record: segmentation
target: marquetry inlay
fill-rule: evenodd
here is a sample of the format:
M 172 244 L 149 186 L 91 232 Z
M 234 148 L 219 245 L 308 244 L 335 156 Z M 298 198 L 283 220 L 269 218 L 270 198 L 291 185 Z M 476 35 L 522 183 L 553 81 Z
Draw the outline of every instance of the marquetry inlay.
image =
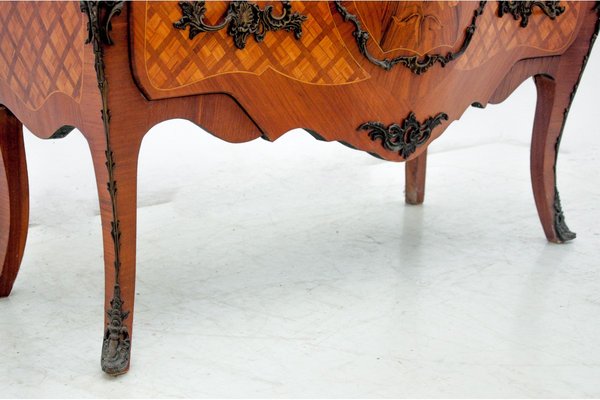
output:
M 575 28 L 582 6 L 581 2 L 562 2 L 565 8 L 564 12 L 560 17 L 560 24 L 544 15 L 536 9 L 534 15 L 530 17 L 528 27 L 524 29 L 514 29 L 520 26 L 510 15 L 500 18 L 497 13 L 498 5 L 491 2 L 489 11 L 481 16 L 481 21 L 478 28 L 480 32 L 474 37 L 472 48 L 456 61 L 457 68 L 466 69 L 476 68 L 497 55 L 520 48 L 532 48 L 549 53 L 557 52 L 565 49 L 571 44 L 575 34 Z
M 262 42 L 248 40 L 244 49 L 237 48 L 225 29 L 219 31 L 202 33 L 190 40 L 186 31 L 174 29 L 173 22 L 181 19 L 181 10 L 176 2 L 150 2 L 146 7 L 145 28 L 143 33 L 145 69 L 151 84 L 159 90 L 169 90 L 192 84 L 217 75 L 239 72 L 261 75 L 270 69 L 296 80 L 307 83 L 326 85 L 351 83 L 366 79 L 370 76 L 362 69 L 347 49 L 335 27 L 334 21 L 327 3 L 293 1 L 293 11 L 309 16 L 302 24 L 302 36 L 298 39 L 284 30 L 269 32 Z M 206 3 L 206 23 L 217 24 L 227 8 L 227 2 L 211 2 Z M 274 2 L 275 16 L 280 12 L 281 4 Z
M 29 108 L 36 109 L 42 106 L 51 94 L 59 92 L 78 100 L 81 95 L 83 75 L 83 49 L 85 37 L 82 27 L 83 21 L 78 2 L 28 2 L 21 4 L 17 2 L 6 2 L 0 14 L 0 28 L 2 40 L 0 40 L 0 77 L 23 102 Z

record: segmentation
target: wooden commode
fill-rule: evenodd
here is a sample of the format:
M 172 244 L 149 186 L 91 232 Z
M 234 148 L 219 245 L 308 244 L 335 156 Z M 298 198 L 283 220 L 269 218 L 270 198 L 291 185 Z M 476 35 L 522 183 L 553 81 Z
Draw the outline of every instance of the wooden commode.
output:
M 533 76 L 538 94 L 531 149 L 531 178 L 537 211 L 547 240 L 558 243 L 576 238 L 565 223 L 556 182 L 556 158 L 567 115 L 600 25 L 600 2 L 572 1 L 271 1 L 125 2 L 121 1 L 0 2 L 0 225 L 0 248 L 4 257 L 0 267 L 0 296 L 9 296 L 22 259 L 28 227 L 28 182 L 21 123 L 41 138 L 61 138 L 77 127 L 89 142 L 96 176 L 102 221 L 105 265 L 105 323 L 101 361 L 103 370 L 115 376 L 129 370 L 135 288 L 137 163 L 141 141 L 148 130 L 161 121 L 176 118 L 188 119 L 221 139 L 237 144 L 261 137 L 272 142 L 293 128 L 304 128 L 318 140 L 337 141 L 385 160 L 406 162 L 406 202 L 413 204 L 423 203 L 427 147 L 471 106 L 482 107 L 504 101 L 523 81 Z

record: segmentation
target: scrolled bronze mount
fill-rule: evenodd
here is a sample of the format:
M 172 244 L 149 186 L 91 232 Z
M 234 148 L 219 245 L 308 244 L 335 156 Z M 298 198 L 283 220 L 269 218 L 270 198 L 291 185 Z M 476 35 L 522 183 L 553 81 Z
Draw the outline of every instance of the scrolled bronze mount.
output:
M 559 5 L 560 1 L 556 0 L 550 1 L 499 1 L 498 16 L 501 17 L 505 14 L 510 13 L 515 20 L 521 19 L 520 26 L 524 28 L 528 26 L 529 18 L 533 13 L 534 7 L 537 7 L 543 11 L 549 18 L 553 20 L 564 12 L 565 8 Z
M 459 49 L 455 52 L 449 52 L 445 54 L 426 54 L 420 58 L 416 55 L 403 55 L 392 58 L 386 58 L 380 59 L 374 56 L 368 49 L 368 43 L 370 39 L 369 33 L 361 27 L 362 25 L 357 16 L 349 12 L 347 8 L 343 6 L 341 0 L 336 0 L 334 3 L 337 10 L 345 21 L 353 23 L 355 27 L 353 34 L 356 40 L 359 52 L 369 60 L 373 64 L 386 70 L 390 70 L 397 65 L 402 65 L 415 74 L 420 75 L 426 72 L 437 63 L 443 67 L 450 62 L 455 60 L 465 53 L 472 39 L 477 27 L 477 20 L 482 13 L 487 1 L 480 1 L 479 5 L 473 14 L 470 25 L 466 29 L 465 37 Z
M 273 5 L 268 5 L 261 9 L 258 5 L 245 1 L 232 1 L 221 21 L 215 25 L 211 25 L 205 22 L 207 8 L 205 1 L 180 1 L 179 5 L 182 13 L 182 18 L 172 24 L 175 28 L 183 30 L 189 28 L 189 40 L 193 39 L 199 34 L 205 32 L 215 32 L 227 27 L 227 33 L 233 38 L 235 45 L 238 49 L 244 49 L 248 38 L 251 34 L 257 42 L 262 42 L 267 32 L 282 30 L 293 32 L 296 39 L 300 39 L 302 34 L 302 24 L 308 17 L 293 11 L 290 1 L 282 1 L 282 13 L 279 17 L 273 15 Z
M 381 140 L 382 145 L 385 149 L 396 152 L 405 159 L 415 152 L 417 148 L 421 146 L 427 142 L 431 135 L 432 130 L 444 120 L 448 120 L 448 114 L 439 112 L 436 116 L 427 118 L 423 123 L 419 122 L 413 112 L 410 112 L 408 116 L 400 124 L 394 123 L 386 127 L 382 122 L 367 122 L 360 125 L 356 130 L 369 130 L 368 134 L 371 140 Z

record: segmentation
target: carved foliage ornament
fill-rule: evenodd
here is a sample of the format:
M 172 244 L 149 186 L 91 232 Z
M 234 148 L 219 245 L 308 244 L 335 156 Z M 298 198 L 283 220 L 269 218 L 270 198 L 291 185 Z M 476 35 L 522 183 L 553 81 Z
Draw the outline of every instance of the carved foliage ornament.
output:
M 369 130 L 368 134 L 371 140 L 375 140 L 380 139 L 383 147 L 388 150 L 396 152 L 405 159 L 415 152 L 417 148 L 427 142 L 431 135 L 432 130 L 444 120 L 448 120 L 448 115 L 444 113 L 440 113 L 433 117 L 429 117 L 422 124 L 417 120 L 414 113 L 410 112 L 407 118 L 400 124 L 392 124 L 386 127 L 382 122 L 367 122 L 360 125 L 357 130 Z
M 477 19 L 483 12 L 486 1 L 480 1 L 478 8 L 474 11 L 471 24 L 467 27 L 464 40 L 459 49 L 455 52 L 449 52 L 445 54 L 426 54 L 420 58 L 416 55 L 407 56 L 405 55 L 392 58 L 379 59 L 371 54 L 367 47 L 370 37 L 367 31 L 362 29 L 361 23 L 356 15 L 352 14 L 342 5 L 342 1 L 338 0 L 334 2 L 337 10 L 346 22 L 350 21 L 354 24 L 355 28 L 353 35 L 355 37 L 360 53 L 368 59 L 372 63 L 386 70 L 390 70 L 396 65 L 403 65 L 418 75 L 424 73 L 437 63 L 443 67 L 448 63 L 460 57 L 467 49 L 471 42 L 477 26 Z
M 543 11 L 550 19 L 554 19 L 565 11 L 565 8 L 559 5 L 560 1 L 554 0 L 556 1 L 499 1 L 498 16 L 501 17 L 505 14 L 510 13 L 516 21 L 521 18 L 520 26 L 525 27 L 528 25 L 529 19 L 533 12 L 533 8 L 537 7 Z
M 120 282 L 120 242 L 121 234 L 117 202 L 117 183 L 115 177 L 115 171 L 116 165 L 111 145 L 110 128 L 110 113 L 108 105 L 108 84 L 105 73 L 103 45 L 113 45 L 110 35 L 112 17 L 120 14 L 125 1 L 80 1 L 80 10 L 88 16 L 88 37 L 85 43 L 92 43 L 94 52 L 96 76 L 102 102 L 101 114 L 106 144 L 106 166 L 108 174 L 107 189 L 109 193 L 112 207 L 111 235 L 114 247 L 114 283 L 113 296 L 110 303 L 111 307 L 107 310 L 108 322 L 105 331 L 102 349 L 101 362 L 102 369 L 109 374 L 118 374 L 124 371 L 129 361 L 130 339 L 127 327 L 122 323 L 130 313 L 123 310 L 123 301 L 121 297 Z
M 231 1 L 225 15 L 221 18 L 221 22 L 215 25 L 205 23 L 206 9 L 205 1 L 181 1 L 179 5 L 183 15 L 181 19 L 173 23 L 175 28 L 184 30 L 189 26 L 189 39 L 193 39 L 198 34 L 204 32 L 215 32 L 227 27 L 227 33 L 232 36 L 236 47 L 240 49 L 245 49 L 248 36 L 253 35 L 256 42 L 262 42 L 267 32 L 282 30 L 293 32 L 296 39 L 300 39 L 302 34 L 302 24 L 308 17 L 292 10 L 292 4 L 288 1 L 282 1 L 283 8 L 281 16 L 273 16 L 273 5 L 266 5 L 262 10 L 258 5 L 244 1 Z

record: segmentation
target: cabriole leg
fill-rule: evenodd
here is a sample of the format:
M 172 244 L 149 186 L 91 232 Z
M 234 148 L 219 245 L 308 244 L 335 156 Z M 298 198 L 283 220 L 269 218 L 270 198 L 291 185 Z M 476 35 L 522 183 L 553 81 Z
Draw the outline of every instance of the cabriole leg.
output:
M 531 175 L 533 191 L 538 214 L 546 237 L 550 242 L 561 243 L 576 238 L 575 233 L 571 232 L 566 224 L 560 201 L 559 194 L 556 185 L 556 165 L 561 133 L 565 115 L 564 111 L 568 104 L 569 93 L 564 94 L 558 90 L 562 82 L 558 82 L 551 78 L 542 75 L 534 77 L 538 93 L 538 100 L 531 147 Z
M 533 130 L 531 152 L 531 177 L 534 196 L 539 217 L 547 239 L 551 242 L 560 243 L 574 239 L 576 235 L 568 228 L 566 224 L 556 183 L 556 168 L 557 156 L 566 119 L 592 46 L 597 36 L 600 19 L 593 30 L 589 29 L 583 31 L 569 50 L 557 59 L 550 75 L 536 75 L 535 80 L 538 98 Z
M 0 270 L 0 297 L 9 296 L 18 273 L 24 250 L 28 230 L 29 208 L 28 177 L 23 141 L 22 124 L 9 110 L 0 105 L 0 148 L 1 152 L 0 173 L 0 255 L 1 259 Z
M 129 369 L 132 333 L 135 287 L 136 245 L 136 207 L 138 144 L 119 141 L 114 142 L 99 139 L 90 142 L 95 171 L 100 204 L 103 233 L 105 272 L 105 324 L 101 360 L 102 369 L 111 376 L 125 373 Z M 111 126 L 111 133 L 118 137 L 127 136 L 115 126 Z

